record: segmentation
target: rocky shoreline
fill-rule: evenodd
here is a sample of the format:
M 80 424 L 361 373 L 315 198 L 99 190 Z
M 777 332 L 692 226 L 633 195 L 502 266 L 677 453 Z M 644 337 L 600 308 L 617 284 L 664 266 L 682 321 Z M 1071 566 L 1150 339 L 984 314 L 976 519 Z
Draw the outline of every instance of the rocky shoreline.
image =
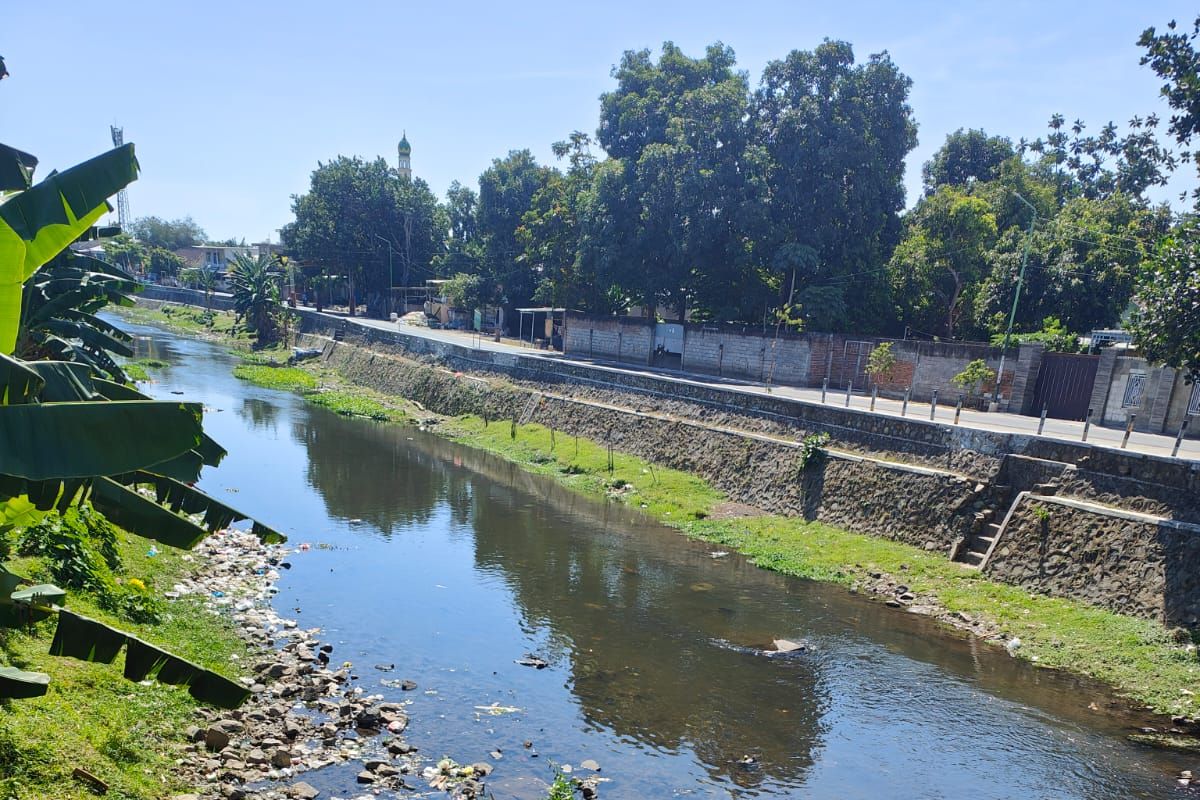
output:
M 333 645 L 318 640 L 319 629 L 303 629 L 270 608 L 280 570 L 289 568 L 292 551 L 276 545 L 265 545 L 249 532 L 231 528 L 209 537 L 192 552 L 193 574 L 174 586 L 169 596 L 201 596 L 210 612 L 229 616 L 249 650 L 249 663 L 240 666 L 252 697 L 236 710 L 196 708 L 196 722 L 183 733 L 188 741 L 177 758 L 177 775 L 196 788 L 192 794 L 176 795 L 172 800 L 312 800 L 323 793 L 301 777 L 324 767 L 358 763 L 357 781 L 365 798 L 416 791 L 418 783 L 466 800 L 482 795 L 490 764 L 460 765 L 447 759 L 430 766 L 402 736 L 409 722 L 404 703 L 384 702 L 383 695 L 365 693 L 356 683 L 351 663 L 336 659 Z

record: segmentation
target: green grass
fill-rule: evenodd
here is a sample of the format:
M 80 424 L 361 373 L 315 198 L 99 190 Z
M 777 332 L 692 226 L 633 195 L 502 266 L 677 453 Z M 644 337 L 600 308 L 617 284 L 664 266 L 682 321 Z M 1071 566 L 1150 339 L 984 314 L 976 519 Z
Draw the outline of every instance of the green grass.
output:
M 160 308 L 138 305 L 131 307 L 112 307 L 112 310 L 124 318 L 140 323 L 158 325 L 174 331 L 210 338 L 219 337 L 248 346 L 254 341 L 252 335 L 240 329 L 235 323 L 235 317 L 232 312 L 220 311 L 207 311 L 201 308 L 175 304 L 163 304 Z
M 725 498 L 699 477 L 651 465 L 637 457 L 613 453 L 614 469 L 610 476 L 606 448 L 581 438 L 576 449 L 575 437 L 559 434 L 551 452 L 549 430 L 539 425 L 520 426 L 514 440 L 509 422 L 494 422 L 486 427 L 479 417 L 460 417 L 438 427 L 458 442 L 496 453 L 535 473 L 551 476 L 575 490 L 616 499 L 641 509 L 688 535 L 747 555 L 760 567 L 798 577 L 833 582 L 847 586 L 869 582 L 872 571 L 897 576 L 917 594 L 933 594 L 949 612 L 962 612 L 1023 640 L 1018 655 L 1044 666 L 1065 669 L 1109 683 L 1127 696 L 1164 714 L 1200 715 L 1197 698 L 1186 692 L 1200 691 L 1200 658 L 1176 644 L 1162 625 L 1146 620 L 1116 614 L 1084 603 L 1038 595 L 988 579 L 937 554 L 886 539 L 849 532 L 825 524 L 772 515 L 726 519 L 709 519 L 714 507 Z
M 287 391 L 300 391 L 316 389 L 319 380 L 307 370 L 297 367 L 278 367 L 265 364 L 254 364 L 247 363 L 234 366 L 233 373 L 235 377 L 268 388 Z
M 175 746 L 183 743 L 183 731 L 194 722 L 195 703 L 185 691 L 175 687 L 137 685 L 122 678 L 122 656 L 111 665 L 95 664 L 47 655 L 55 624 L 52 619 L 37 624 L 32 631 L 0 630 L 0 661 L 25 669 L 50 673 L 51 687 L 45 697 L 0 703 L 0 797 L 22 800 L 84 800 L 95 796 L 69 776 L 75 767 L 82 767 L 111 785 L 107 797 L 125 800 L 153 800 L 189 789 L 173 777 Z M 246 650 L 228 620 L 208 612 L 196 598 L 171 602 L 161 624 L 136 626 L 101 609 L 87 593 L 71 592 L 67 607 L 135 634 L 206 667 L 236 678 Z M 189 570 L 183 552 L 165 548 L 155 558 L 146 557 L 151 541 L 124 533 L 119 546 L 126 579 L 138 577 L 159 596 Z M 8 567 L 18 574 L 31 575 L 42 569 L 36 558 L 10 560 Z
M 309 402 L 344 416 L 359 416 L 375 420 L 401 423 L 411 420 L 400 404 L 388 400 L 381 394 L 358 387 L 348 388 L 339 376 L 315 363 L 302 367 L 273 366 L 267 355 L 255 354 L 254 363 L 244 363 L 234 367 L 233 374 L 240 379 L 268 388 L 298 392 Z
M 161 369 L 169 367 L 169 363 L 158 359 L 148 358 L 126 362 L 120 366 L 130 380 L 142 382 L 143 381 L 149 381 L 151 377 L 148 370 L 153 369 Z
M 724 497 L 700 478 L 683 472 L 655 466 L 636 457 L 614 451 L 612 455 L 613 471 L 608 470 L 608 450 L 601 445 L 558 432 L 551 451 L 551 431 L 543 425 L 531 424 L 517 427 L 517 438 L 511 438 L 512 426 L 508 421 L 493 422 L 486 426 L 480 417 L 461 417 L 439 427 L 443 433 L 458 441 L 493 452 L 519 464 L 531 472 L 551 476 L 568 486 L 585 493 L 608 496 L 641 508 L 649 514 L 671 522 L 680 523 L 705 517 Z
M 391 407 L 372 397 L 365 396 L 356 389 L 352 391 L 340 389 L 327 389 L 323 390 L 307 392 L 303 395 L 308 402 L 328 409 L 345 416 L 360 416 L 379 421 L 400 422 L 409 421 L 409 417 L 402 409 Z

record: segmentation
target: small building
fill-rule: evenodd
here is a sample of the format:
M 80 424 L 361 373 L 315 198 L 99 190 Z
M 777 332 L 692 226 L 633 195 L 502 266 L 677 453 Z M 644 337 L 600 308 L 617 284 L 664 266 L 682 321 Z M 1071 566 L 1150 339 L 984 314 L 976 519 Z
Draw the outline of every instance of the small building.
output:
M 225 273 L 237 254 L 244 254 L 253 257 L 258 255 L 258 246 L 194 245 L 175 250 L 174 253 L 194 268 L 205 268 L 214 272 Z

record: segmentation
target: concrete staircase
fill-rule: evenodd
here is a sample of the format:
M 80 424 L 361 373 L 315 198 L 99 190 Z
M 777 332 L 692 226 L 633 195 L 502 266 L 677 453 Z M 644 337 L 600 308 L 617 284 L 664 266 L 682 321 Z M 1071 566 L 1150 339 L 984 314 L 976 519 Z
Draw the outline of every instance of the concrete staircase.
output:
M 1023 493 L 1015 492 L 1012 486 L 1005 484 L 992 484 L 982 494 L 980 500 L 984 507 L 974 515 L 974 522 L 971 532 L 955 549 L 951 559 L 974 569 L 981 569 L 995 544 L 1002 535 L 1009 516 Z M 1057 482 L 1035 483 L 1029 493 L 1038 496 L 1054 496 L 1060 487 Z
M 952 558 L 956 561 L 977 569 L 981 566 L 992 546 L 1001 533 L 1005 515 L 1012 505 L 1013 491 L 1011 486 L 997 483 L 989 485 L 981 495 L 979 501 L 983 508 L 974 513 L 974 521 L 970 532 L 955 550 Z

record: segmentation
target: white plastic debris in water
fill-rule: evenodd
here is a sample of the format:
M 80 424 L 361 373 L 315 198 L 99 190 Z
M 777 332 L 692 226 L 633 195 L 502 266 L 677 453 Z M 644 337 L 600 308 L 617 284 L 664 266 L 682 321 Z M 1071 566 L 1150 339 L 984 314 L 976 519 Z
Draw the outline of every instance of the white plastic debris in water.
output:
M 773 642 L 777 652 L 782 653 L 789 653 L 805 649 L 805 645 L 793 641 L 781 639 L 777 639 Z
M 711 558 L 716 559 L 727 557 L 730 553 L 727 551 L 715 551 L 709 554 Z

